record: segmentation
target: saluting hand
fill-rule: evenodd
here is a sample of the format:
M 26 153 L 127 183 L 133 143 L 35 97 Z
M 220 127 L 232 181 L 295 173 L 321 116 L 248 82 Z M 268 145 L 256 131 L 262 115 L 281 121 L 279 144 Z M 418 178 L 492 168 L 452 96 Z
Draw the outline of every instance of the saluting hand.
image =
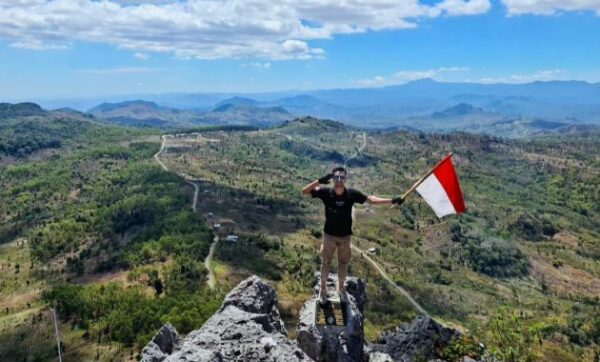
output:
M 325 176 L 318 179 L 318 182 L 321 184 L 328 184 L 330 180 L 333 176 L 333 174 L 331 173 Z

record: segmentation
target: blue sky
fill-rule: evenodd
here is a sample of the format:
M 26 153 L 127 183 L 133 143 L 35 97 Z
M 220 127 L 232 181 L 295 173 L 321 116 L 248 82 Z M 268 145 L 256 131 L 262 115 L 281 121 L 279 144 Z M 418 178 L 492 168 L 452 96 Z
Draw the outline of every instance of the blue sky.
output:
M 441 81 L 498 82 L 522 83 L 537 80 L 574 79 L 600 83 L 600 2 L 596 0 L 564 0 L 558 5 L 546 0 L 517 1 L 459 0 L 424 1 L 356 1 L 349 4 L 325 0 L 267 2 L 255 0 L 235 1 L 191 0 L 179 2 L 134 0 L 108 1 L 24 0 L 17 6 L 0 4 L 0 101 L 8 101 L 172 92 L 255 92 L 287 90 L 384 86 L 428 77 Z

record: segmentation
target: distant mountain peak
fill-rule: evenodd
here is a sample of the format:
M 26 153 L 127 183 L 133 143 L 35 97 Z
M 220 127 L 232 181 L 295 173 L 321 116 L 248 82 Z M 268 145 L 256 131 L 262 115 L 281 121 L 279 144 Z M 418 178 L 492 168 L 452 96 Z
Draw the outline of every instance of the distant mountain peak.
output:
M 10 103 L 0 103 L 0 118 L 23 117 L 30 116 L 41 115 L 46 113 L 38 104 L 30 102 L 25 102 L 23 103 L 12 104 Z
M 459 104 L 441 111 L 433 112 L 432 117 L 436 118 L 440 118 L 456 116 L 461 116 L 476 113 L 482 113 L 484 109 L 475 107 L 470 104 L 466 103 L 459 103 Z
M 212 110 L 211 112 L 219 113 L 234 112 L 238 111 L 241 112 L 259 112 L 263 113 L 268 112 L 286 114 L 290 114 L 286 109 L 280 106 L 270 107 L 259 107 L 250 105 L 226 103 L 219 106 Z
M 313 96 L 305 94 L 301 94 L 299 95 L 281 98 L 273 102 L 284 107 L 296 107 L 300 108 L 305 107 L 314 107 L 326 104 L 327 103 Z
M 421 84 L 440 83 L 435 80 L 435 79 L 428 77 L 429 78 L 424 78 L 416 80 L 407 83 L 412 84 Z
M 235 96 L 230 98 L 223 100 L 219 102 L 215 105 L 215 110 L 222 106 L 227 105 L 235 105 L 252 106 L 256 106 L 260 104 L 260 102 L 250 98 L 243 97 L 237 96 Z
M 128 101 L 119 102 L 113 103 L 105 102 L 99 105 L 88 110 L 89 113 L 104 113 L 113 111 L 119 109 L 125 108 L 138 107 L 150 109 L 155 110 L 160 108 L 156 103 L 151 101 L 137 100 L 130 100 Z
M 280 127 L 289 127 L 293 128 L 295 127 L 308 128 L 312 128 L 319 129 L 324 128 L 340 130 L 344 129 L 348 126 L 340 122 L 332 120 L 322 119 L 317 118 L 310 116 L 303 117 L 299 117 L 289 121 L 284 122 Z
M 237 106 L 231 103 L 225 103 L 213 109 L 212 112 L 226 112 L 235 108 Z

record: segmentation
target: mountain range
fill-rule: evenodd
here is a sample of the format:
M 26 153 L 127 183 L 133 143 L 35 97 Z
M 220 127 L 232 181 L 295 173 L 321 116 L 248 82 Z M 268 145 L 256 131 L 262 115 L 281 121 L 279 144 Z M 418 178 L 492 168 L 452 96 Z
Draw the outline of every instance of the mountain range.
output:
M 600 126 L 600 82 L 595 84 L 579 81 L 563 81 L 535 82 L 523 84 L 491 84 L 438 82 L 431 79 L 424 79 L 405 84 L 375 88 L 336 89 L 245 94 L 237 93 L 180 93 L 141 95 L 114 98 L 110 103 L 95 99 L 80 100 L 44 101 L 40 103 L 45 109 L 74 110 L 86 112 L 96 117 L 99 121 L 131 126 L 145 126 L 165 128 L 175 128 L 203 125 L 239 124 L 267 127 L 301 116 L 311 116 L 339 121 L 360 128 L 410 129 L 425 132 L 439 132 L 466 131 L 512 137 L 544 133 L 591 129 Z M 546 122 L 555 122 L 561 127 L 549 127 Z

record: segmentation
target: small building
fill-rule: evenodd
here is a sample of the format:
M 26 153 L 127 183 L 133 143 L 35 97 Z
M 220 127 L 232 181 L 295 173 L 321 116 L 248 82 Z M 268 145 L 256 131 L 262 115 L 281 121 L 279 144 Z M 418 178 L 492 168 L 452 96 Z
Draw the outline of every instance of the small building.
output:
M 213 212 L 208 212 L 207 216 L 209 217 L 213 217 Z
M 231 234 L 226 237 L 226 241 L 233 242 L 237 242 L 239 238 L 238 236 Z
M 218 223 L 215 223 L 213 226 L 214 229 L 218 229 L 222 226 Z
M 376 248 L 374 247 L 372 247 L 367 250 L 367 251 L 372 254 L 374 254 L 376 252 Z

